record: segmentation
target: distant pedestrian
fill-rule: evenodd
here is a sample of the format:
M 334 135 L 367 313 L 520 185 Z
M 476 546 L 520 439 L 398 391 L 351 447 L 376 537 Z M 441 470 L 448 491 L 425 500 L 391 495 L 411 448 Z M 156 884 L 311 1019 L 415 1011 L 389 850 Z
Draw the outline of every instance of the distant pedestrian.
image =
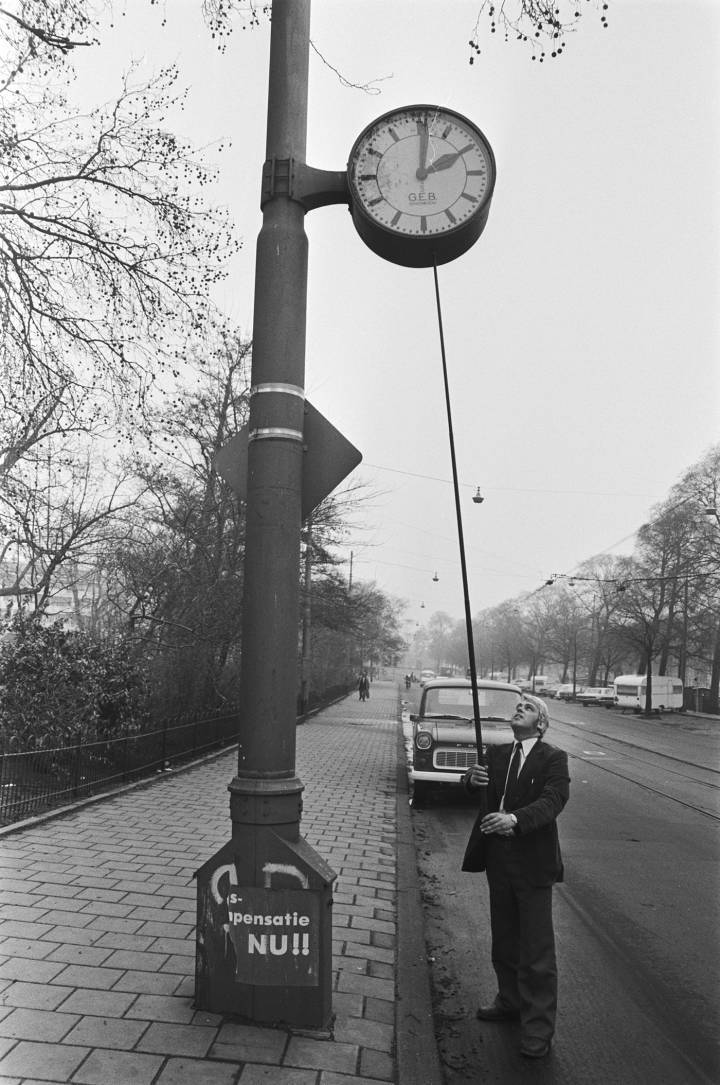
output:
M 362 672 L 360 676 L 358 684 L 359 701 L 365 701 L 370 696 L 369 685 L 370 687 L 369 679 L 366 672 Z
M 487 747 L 487 768 L 476 764 L 462 777 L 466 789 L 472 793 L 486 787 L 488 813 L 477 815 L 461 867 L 466 871 L 485 871 L 489 887 L 493 965 L 499 987 L 493 1003 L 479 1007 L 477 1017 L 484 1021 L 520 1020 L 522 1056 L 539 1059 L 549 1053 L 554 1032 L 557 1000 L 557 973 L 552 915 L 552 885 L 564 879 L 556 821 L 569 798 L 568 754 L 543 741 L 550 720 L 544 700 L 523 693 L 511 721 L 515 742 Z

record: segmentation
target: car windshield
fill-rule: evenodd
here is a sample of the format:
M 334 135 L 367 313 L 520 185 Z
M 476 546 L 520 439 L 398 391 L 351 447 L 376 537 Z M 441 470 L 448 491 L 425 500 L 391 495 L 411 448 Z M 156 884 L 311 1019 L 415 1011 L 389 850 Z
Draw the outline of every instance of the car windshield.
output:
M 426 689 L 422 715 L 426 717 L 453 717 L 470 721 L 473 717 L 473 701 L 471 688 L 445 687 Z M 481 719 L 511 720 L 519 700 L 518 694 L 510 690 L 478 688 L 478 695 Z

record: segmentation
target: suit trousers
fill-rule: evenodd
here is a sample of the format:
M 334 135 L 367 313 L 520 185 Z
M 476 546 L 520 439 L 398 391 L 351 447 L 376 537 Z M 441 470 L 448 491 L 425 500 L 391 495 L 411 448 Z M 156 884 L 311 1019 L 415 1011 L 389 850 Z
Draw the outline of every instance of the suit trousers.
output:
M 552 885 L 538 886 L 530 884 L 522 869 L 523 865 L 514 846 L 515 838 L 496 836 L 488 839 L 487 868 L 491 917 L 492 961 L 498 982 L 498 990 L 501 1002 L 520 1013 L 522 1036 L 550 1040 L 554 1034 L 557 1000 L 557 970 L 552 913 Z

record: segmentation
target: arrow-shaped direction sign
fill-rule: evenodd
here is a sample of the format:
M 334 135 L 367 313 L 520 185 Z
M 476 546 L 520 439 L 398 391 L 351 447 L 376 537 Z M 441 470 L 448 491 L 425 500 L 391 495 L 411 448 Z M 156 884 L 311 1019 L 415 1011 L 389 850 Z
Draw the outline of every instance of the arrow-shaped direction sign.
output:
M 303 522 L 314 510 L 362 460 L 362 454 L 315 408 L 306 399 L 305 404 L 301 512 Z M 247 492 L 248 438 L 249 428 L 246 424 L 219 449 L 214 458 L 215 469 L 241 499 L 246 500 Z

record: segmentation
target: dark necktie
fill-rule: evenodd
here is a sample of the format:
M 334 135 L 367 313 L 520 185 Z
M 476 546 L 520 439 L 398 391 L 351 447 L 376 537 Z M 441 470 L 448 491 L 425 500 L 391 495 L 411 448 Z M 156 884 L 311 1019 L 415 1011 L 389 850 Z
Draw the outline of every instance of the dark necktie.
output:
M 516 743 L 510 764 L 506 784 L 504 799 L 512 795 L 514 789 L 518 779 L 521 753 L 521 747 L 520 742 Z

